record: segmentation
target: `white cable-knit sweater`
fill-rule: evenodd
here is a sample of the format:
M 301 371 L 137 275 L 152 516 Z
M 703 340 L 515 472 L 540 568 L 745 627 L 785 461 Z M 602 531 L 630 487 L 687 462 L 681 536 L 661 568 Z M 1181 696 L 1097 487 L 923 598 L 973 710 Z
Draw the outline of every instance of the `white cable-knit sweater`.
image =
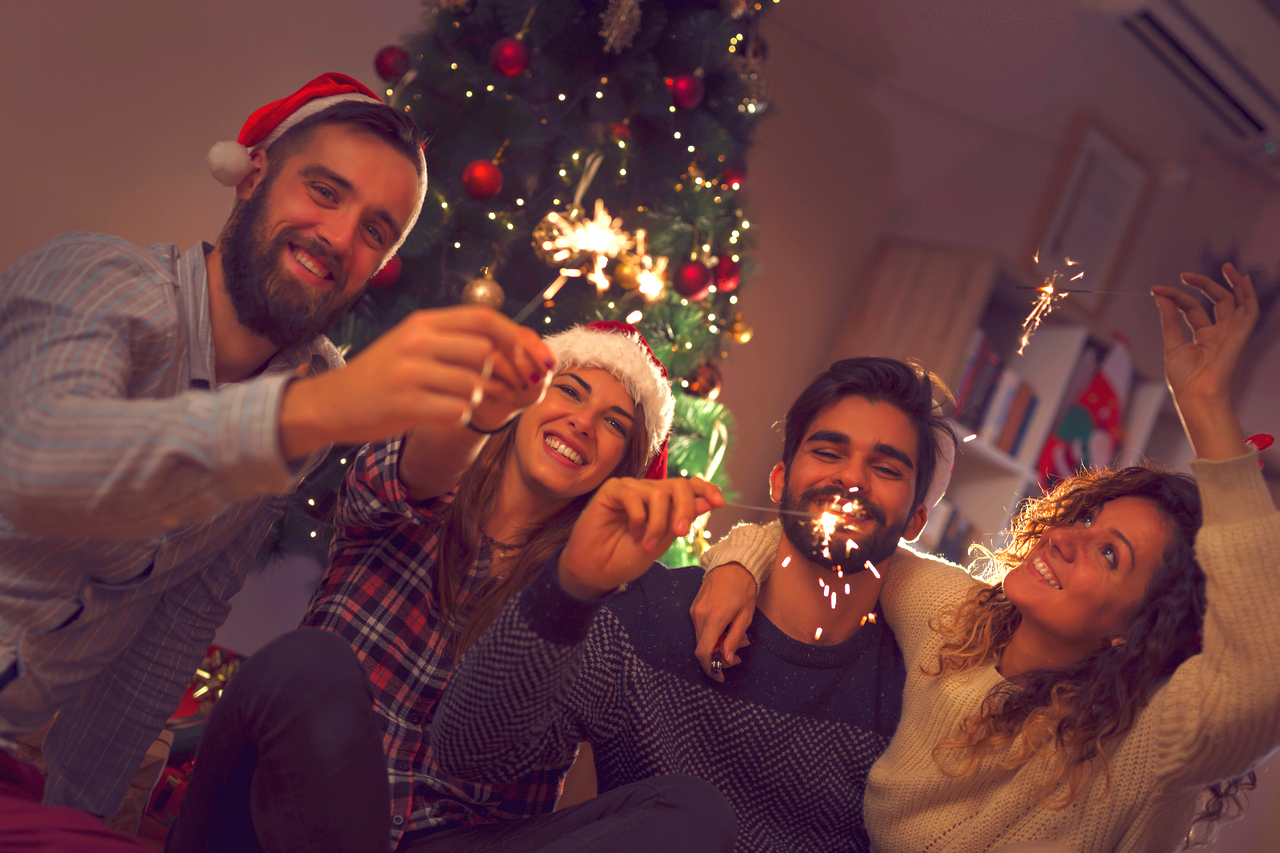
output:
M 1258 468 L 1256 453 L 1230 461 L 1193 461 L 1204 507 L 1204 522 L 1194 548 L 1206 575 L 1208 608 L 1203 631 L 1203 652 L 1186 661 L 1155 693 L 1130 730 L 1109 746 L 1111 781 L 1095 774 L 1068 808 L 1054 811 L 1039 804 L 1034 794 L 1051 775 L 1050 761 L 1035 759 L 1013 771 L 1001 768 L 1001 760 L 1016 750 L 1017 744 L 984 755 L 974 773 L 960 780 L 943 776 L 931 755 L 938 742 L 958 737 L 960 721 L 977 711 L 984 698 L 1003 681 L 992 663 L 945 679 L 925 676 L 921 668 L 935 669 L 942 638 L 927 626 L 936 613 L 964 598 L 977 582 L 960 569 L 902 547 L 881 567 L 885 578 L 880 604 L 904 654 L 907 670 L 902 719 L 889 747 L 870 771 L 863 809 L 873 848 L 881 853 L 976 853 L 1019 841 L 1058 841 L 1081 853 L 1158 853 L 1175 849 L 1186 833 L 1203 785 L 1246 772 L 1280 744 L 1280 520 Z M 760 578 L 772 566 L 778 535 L 777 523 L 763 527 L 741 525 L 703 557 L 704 567 L 739 561 Z

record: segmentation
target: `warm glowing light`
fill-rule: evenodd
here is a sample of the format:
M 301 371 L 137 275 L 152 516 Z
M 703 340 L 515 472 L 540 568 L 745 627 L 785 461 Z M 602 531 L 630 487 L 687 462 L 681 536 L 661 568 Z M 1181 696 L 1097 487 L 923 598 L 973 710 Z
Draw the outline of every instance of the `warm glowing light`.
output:
M 787 567 L 791 561 L 791 557 L 787 555 L 784 559 L 782 563 L 782 567 Z
M 815 632 L 814 638 L 816 642 L 821 637 L 823 629 L 820 627 L 818 627 Z
M 880 573 L 874 565 L 868 560 L 864 564 L 867 569 L 872 573 L 874 577 L 879 578 L 881 577 Z
M 627 315 L 626 320 L 628 324 L 634 325 L 640 321 L 643 317 L 643 313 L 639 310 L 634 310 Z
M 976 439 L 978 434 L 974 433 L 976 434 L 971 434 L 963 438 L 962 441 L 967 443 Z

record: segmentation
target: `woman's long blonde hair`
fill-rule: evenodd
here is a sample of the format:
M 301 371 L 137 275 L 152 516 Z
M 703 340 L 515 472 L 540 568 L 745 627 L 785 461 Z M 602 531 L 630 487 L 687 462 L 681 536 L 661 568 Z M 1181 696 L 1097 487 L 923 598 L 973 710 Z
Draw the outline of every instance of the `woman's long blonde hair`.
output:
M 1008 546 L 988 556 L 987 574 L 1001 577 L 1024 561 L 1047 530 L 1078 521 L 1108 501 L 1131 495 L 1153 501 L 1165 517 L 1171 540 L 1141 602 L 1127 615 L 1123 643 L 1101 647 L 1083 662 L 1061 669 L 1033 671 L 992 691 L 977 714 L 961 722 L 961 738 L 938 744 L 933 757 L 945 774 L 959 778 L 973 773 L 984 754 L 1022 740 L 1001 766 L 1013 770 L 1039 756 L 1052 763 L 1053 773 L 1036 795 L 1044 806 L 1060 810 L 1074 801 L 1086 779 L 1099 770 L 1109 777 L 1106 746 L 1129 730 L 1157 686 L 1188 658 L 1198 653 L 1205 606 L 1205 577 L 1194 556 L 1193 542 L 1202 519 L 1198 490 L 1193 477 L 1144 467 L 1087 472 L 1062 481 L 1042 498 L 1026 500 L 1014 521 Z M 998 584 L 978 587 L 966 600 L 940 614 L 930 625 L 946 639 L 930 676 L 940 677 L 973 669 L 999 657 L 1023 617 Z M 1242 809 L 1239 792 L 1254 787 L 1254 773 L 1208 787 L 1203 808 L 1193 822 L 1188 841 L 1198 825 L 1211 830 L 1214 823 Z M 1053 795 L 1065 781 L 1065 791 Z

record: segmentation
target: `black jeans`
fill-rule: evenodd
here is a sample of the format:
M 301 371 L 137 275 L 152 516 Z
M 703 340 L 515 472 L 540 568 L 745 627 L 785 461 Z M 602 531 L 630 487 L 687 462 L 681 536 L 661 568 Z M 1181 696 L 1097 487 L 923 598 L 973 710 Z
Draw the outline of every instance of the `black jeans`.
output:
M 172 853 L 259 853 L 267 851 L 387 853 L 390 830 L 390 800 L 386 766 L 368 678 L 349 644 L 334 633 L 316 629 L 298 629 L 275 640 L 247 660 L 216 703 L 200 744 L 178 820 L 170 832 L 166 850 Z
M 553 814 L 463 828 L 408 834 L 399 848 L 404 853 L 562 853 L 727 853 L 733 849 L 736 837 L 736 821 L 732 808 L 717 788 L 700 778 L 682 775 L 656 776 L 602 793 L 593 799 Z
M 387 853 L 390 835 L 390 804 L 386 765 L 367 676 L 346 640 L 319 629 L 298 629 L 275 640 L 246 661 L 215 706 L 200 746 L 179 817 L 169 835 L 167 853 Z M 567 853 L 571 851 L 710 853 L 732 850 L 737 824 L 731 807 L 715 786 L 694 777 L 675 775 L 650 778 L 606 792 L 588 802 L 548 815 L 461 828 L 410 833 L 398 847 L 407 853 L 498 850 L 508 853 Z

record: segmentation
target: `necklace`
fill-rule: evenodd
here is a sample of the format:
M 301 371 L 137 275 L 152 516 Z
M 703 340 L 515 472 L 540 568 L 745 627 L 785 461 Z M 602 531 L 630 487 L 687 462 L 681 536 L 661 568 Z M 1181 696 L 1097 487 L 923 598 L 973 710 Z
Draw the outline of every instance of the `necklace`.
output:
M 492 549 L 499 558 L 505 558 L 519 551 L 525 543 L 517 544 L 504 542 L 497 540 L 482 529 L 482 534 L 489 543 Z

